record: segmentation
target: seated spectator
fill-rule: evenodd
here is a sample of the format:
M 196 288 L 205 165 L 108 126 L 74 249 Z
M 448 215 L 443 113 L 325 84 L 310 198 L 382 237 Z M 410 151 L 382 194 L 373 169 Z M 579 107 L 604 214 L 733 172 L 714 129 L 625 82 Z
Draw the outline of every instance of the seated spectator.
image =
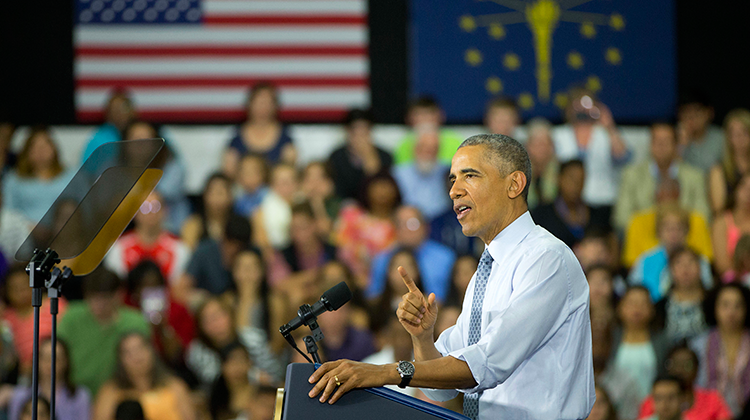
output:
M 336 248 L 322 240 L 318 235 L 315 222 L 315 216 L 309 202 L 303 202 L 292 206 L 292 219 L 289 227 L 291 240 L 291 244 L 275 254 L 274 262 L 271 266 L 269 278 L 271 284 L 276 285 L 281 282 L 292 273 L 307 270 L 311 270 L 319 268 L 336 257 Z
M 250 401 L 249 410 L 249 418 L 255 420 L 272 420 L 274 419 L 277 396 L 277 388 L 272 386 L 261 386 L 257 388 L 254 398 Z
M 703 333 L 707 328 L 702 308 L 705 293 L 701 278 L 701 257 L 688 247 L 680 247 L 669 253 L 669 275 L 671 279 L 671 286 L 665 296 L 655 304 L 656 318 L 655 324 L 659 330 L 663 330 L 667 340 L 672 344 L 685 340 L 689 340 Z
M 368 329 L 362 329 L 354 325 L 350 317 L 351 309 L 347 304 L 335 311 L 328 311 L 318 316 L 318 320 L 326 339 L 318 344 L 328 361 L 344 359 L 359 361 L 376 352 L 374 337 Z M 321 283 L 317 296 L 336 284 Z
M 617 169 L 629 161 L 631 154 L 621 137 L 611 113 L 606 106 L 594 98 L 592 94 L 584 90 L 576 89 L 571 92 L 569 105 L 565 112 L 566 125 L 559 127 L 553 131 L 553 138 L 558 159 L 563 162 L 573 159 L 583 160 L 587 176 L 583 191 L 583 201 L 590 206 L 613 206 L 617 196 L 618 184 Z
M 164 220 L 168 209 L 164 207 L 162 198 L 158 192 L 154 191 L 147 198 L 134 217 L 134 229 L 130 232 L 123 234 L 113 245 L 104 259 L 105 266 L 119 276 L 124 277 L 139 264 L 145 260 L 151 260 L 157 264 L 163 276 L 173 283 L 182 275 L 189 260 L 190 251 L 184 243 L 164 228 Z
M 114 419 L 117 407 L 123 400 L 135 398 L 141 403 L 146 419 L 156 419 L 195 420 L 196 411 L 187 386 L 182 380 L 170 374 L 162 364 L 146 337 L 134 332 L 125 335 L 121 338 L 116 349 L 117 367 L 112 378 L 103 385 L 97 396 L 92 412 L 96 419 Z
M 600 208 L 591 207 L 584 203 L 582 194 L 584 189 L 586 175 L 583 162 L 579 160 L 570 160 L 560 165 L 558 181 L 558 195 L 554 202 L 539 206 L 531 212 L 535 222 L 546 229 L 570 247 L 574 247 L 576 243 L 583 239 L 586 230 L 592 228 L 603 230 L 609 230 L 609 213 Z
M 234 342 L 221 351 L 221 373 L 211 387 L 209 394 L 209 412 L 213 420 L 227 420 L 241 418 L 247 418 L 249 407 L 254 397 L 255 390 L 249 379 L 249 375 L 252 365 L 247 349 L 238 342 Z
M 679 202 L 681 207 L 689 211 L 694 211 L 698 213 L 707 221 L 710 217 L 710 213 L 705 186 L 705 179 L 701 170 L 683 162 L 678 161 L 679 156 L 675 131 L 672 125 L 665 123 L 656 123 L 651 126 L 651 142 L 649 159 L 627 166 L 623 171 L 621 182 L 614 214 L 614 220 L 617 228 L 624 231 L 635 214 L 649 209 L 655 205 L 657 188 L 661 179 L 673 179 L 679 184 Z
M 585 272 L 589 286 L 590 298 L 590 310 L 592 322 L 598 322 L 613 323 L 615 319 L 615 301 L 613 273 L 608 266 L 602 264 L 598 264 L 589 267 Z
M 281 162 L 294 165 L 297 157 L 297 153 L 292 140 L 287 130 L 278 119 L 279 105 L 277 87 L 267 82 L 260 82 L 251 87 L 246 105 L 247 119 L 238 129 L 236 135 L 231 140 L 224 155 L 222 165 L 223 171 L 230 179 L 234 179 L 237 173 L 240 158 L 249 152 L 260 154 L 269 164 L 274 165 Z
M 344 281 L 352 292 L 352 298 L 347 304 L 350 308 L 350 318 L 352 323 L 355 327 L 364 329 L 370 327 L 371 323 L 369 315 L 369 306 L 364 297 L 364 293 L 359 287 L 351 270 L 343 263 L 337 260 L 333 260 L 324 265 L 321 269 L 318 270 L 318 275 L 316 281 L 317 284 L 329 284 L 334 285 Z
M 39 397 L 37 400 L 37 415 L 36 420 L 50 420 L 51 416 L 50 417 L 51 407 L 49 401 L 43 397 Z M 20 420 L 30 420 L 34 419 L 33 412 L 33 401 L 30 397 L 24 404 L 20 416 Z
M 613 334 L 612 328 L 613 324 L 612 319 L 597 319 L 597 312 L 592 311 L 592 351 L 595 382 L 607 395 L 607 401 L 618 414 L 618 418 L 625 420 L 635 420 L 638 407 L 642 399 L 640 394 L 639 385 L 634 378 L 633 373 L 616 366 L 612 362 Z M 597 403 L 599 400 L 599 393 L 597 392 Z M 592 414 L 596 411 L 592 408 Z
M 690 391 L 679 378 L 669 377 L 659 377 L 654 381 L 651 394 L 654 404 L 654 414 L 646 418 L 649 420 L 684 420 L 683 412 L 686 400 Z
M 219 173 L 214 173 L 207 179 L 202 195 L 202 199 L 197 211 L 186 220 L 181 230 L 181 239 L 191 250 L 195 250 L 199 243 L 206 239 L 220 240 L 224 235 L 224 229 L 230 219 L 242 218 L 233 212 L 232 205 L 232 184 L 229 178 Z
M 527 200 L 529 209 L 533 209 L 540 205 L 551 203 L 557 195 L 559 163 L 555 155 L 555 151 L 551 133 L 551 124 L 546 120 L 540 117 L 530 120 L 527 125 L 528 137 L 525 146 L 529 156 L 532 168 L 532 176 L 528 182 L 529 188 Z
M 100 146 L 106 143 L 120 141 L 123 133 L 126 128 L 136 117 L 136 112 L 132 101 L 128 93 L 121 90 L 117 90 L 112 93 L 108 100 L 104 113 L 105 123 L 99 127 L 87 144 L 82 155 L 81 162 L 84 162 L 92 153 L 96 149 Z
M 58 337 L 68 342 L 70 363 L 72 367 L 73 383 L 84 386 L 95 396 L 101 385 L 110 378 L 115 371 L 118 342 L 124 334 L 135 331 L 145 336 L 151 332 L 145 319 L 141 313 L 122 304 L 122 292 L 119 278 L 113 273 L 101 267 L 84 278 L 84 301 L 70 303 L 66 314 L 62 317 L 58 329 Z
M 714 263 L 716 271 L 722 276 L 732 269 L 732 262 L 736 245 L 742 235 L 750 233 L 750 174 L 742 176 L 735 190 L 733 204 L 721 215 L 717 215 L 713 223 L 712 230 L 712 242 L 714 251 L 715 259 Z
M 618 420 L 620 418 L 605 389 L 598 385 L 595 388 L 595 401 L 590 413 L 586 420 Z
M 414 254 L 411 250 L 405 248 L 401 248 L 396 250 L 392 253 L 387 265 L 386 273 L 386 277 L 382 292 L 375 298 L 371 299 L 370 306 L 370 326 L 373 331 L 380 330 L 382 326 L 388 322 L 388 318 L 397 311 L 402 296 L 409 292 L 404 283 L 398 271 L 398 267 L 403 267 L 406 271 L 411 276 L 418 288 L 422 291 L 423 284 L 421 272 Z
M 446 304 L 458 307 L 460 310 L 468 286 L 478 265 L 478 259 L 472 255 L 461 255 L 456 258 L 451 271 L 451 281 L 447 298 Z
M 445 164 L 450 164 L 454 154 L 463 140 L 458 134 L 441 127 L 443 125 L 445 117 L 441 108 L 434 98 L 430 97 L 419 97 L 409 104 L 407 111 L 406 122 L 414 132 L 408 134 L 405 138 L 400 141 L 394 153 L 395 163 L 398 164 L 408 163 L 414 160 L 415 154 L 415 146 L 417 141 L 416 134 L 416 130 L 424 128 L 430 128 L 439 131 L 439 146 L 437 155 L 439 161 Z
M 583 239 L 576 245 L 572 248 L 585 273 L 590 268 L 597 265 L 603 265 L 609 268 L 614 275 L 619 274 L 620 267 L 618 257 L 619 256 L 617 239 L 613 232 L 594 228 L 584 233 Z M 619 297 L 625 291 L 617 289 L 617 282 L 615 282 L 616 289 L 616 293 Z
M 733 196 L 738 182 L 743 175 L 750 172 L 750 112 L 746 109 L 735 109 L 728 114 L 724 121 L 724 154 L 720 163 L 711 168 L 709 175 L 709 186 L 711 210 L 717 215 L 727 209 L 728 198 Z
M 11 150 L 11 144 L 16 128 L 14 124 L 8 121 L 4 121 L 0 120 L 0 178 L 14 168 L 16 164 L 17 158 L 16 154 Z
M 396 180 L 403 197 L 405 204 L 418 208 L 427 220 L 431 220 L 452 209 L 452 202 L 449 196 L 447 178 L 450 166 L 438 160 L 439 140 L 439 133 L 435 127 L 428 126 L 416 129 L 416 143 L 414 147 L 414 157 L 413 161 L 395 166 L 392 170 L 392 175 Z
M 74 385 L 71 379 L 71 367 L 66 343 L 58 339 L 56 353 L 56 393 L 55 418 L 61 420 L 88 420 L 90 415 L 91 396 L 85 388 Z M 39 346 L 39 395 L 49 400 L 51 392 L 52 370 L 51 360 L 52 350 L 51 340 L 45 339 Z M 32 390 L 30 386 L 18 386 L 15 391 L 8 407 L 8 420 L 19 420 L 23 404 L 31 398 Z
M 202 241 L 192 256 L 185 272 L 178 281 L 173 291 L 177 300 L 191 307 L 195 307 L 208 295 L 220 296 L 233 288 L 231 273 L 231 269 L 239 252 L 248 246 L 251 235 L 250 224 L 244 218 L 231 218 L 224 229 L 222 240 L 209 239 Z
M 656 229 L 658 233 L 659 245 L 638 257 L 630 272 L 628 279 L 629 283 L 635 285 L 642 285 L 648 289 L 654 302 L 658 302 L 668 291 L 672 282 L 668 262 L 671 254 L 679 248 L 687 246 L 686 242 L 689 229 L 689 214 L 679 207 L 669 206 L 664 206 L 657 209 Z M 713 286 L 713 278 L 708 260 L 700 256 L 700 276 L 705 287 L 709 289 Z
M 722 281 L 726 283 L 731 282 L 735 282 L 750 286 L 750 234 L 743 234 L 738 241 L 735 247 L 734 255 L 732 259 L 733 263 L 733 268 L 722 275 Z
M 235 258 L 232 268 L 232 280 L 236 291 L 235 316 L 237 328 L 251 327 L 263 330 L 267 333 L 271 330 L 269 325 L 271 308 L 269 302 L 271 297 L 267 277 L 267 270 L 261 255 L 255 249 L 247 248 L 240 251 Z
M 278 164 L 271 169 L 270 176 L 270 190 L 264 197 L 251 219 L 255 236 L 254 242 L 269 256 L 272 250 L 281 250 L 288 246 L 290 242 L 289 228 L 291 221 L 291 208 L 299 191 L 299 182 L 297 170 L 292 165 Z
M 490 134 L 502 134 L 517 139 L 516 130 L 520 121 L 519 109 L 516 103 L 513 99 L 506 97 L 497 97 L 489 102 L 486 108 L 484 116 L 484 124 Z
M 171 142 L 167 141 L 164 146 L 164 150 L 155 158 L 160 160 L 163 172 L 155 190 L 161 197 L 162 206 L 168 210 L 164 222 L 166 229 L 176 234 L 180 232 L 181 227 L 190 213 L 190 204 L 186 196 L 185 183 L 186 173 L 184 163 Z M 161 136 L 153 125 L 144 121 L 134 121 L 126 127 L 123 136 L 123 140 L 135 140 L 157 138 Z
M 346 133 L 346 144 L 332 152 L 328 162 L 335 185 L 336 194 L 343 199 L 353 198 L 358 199 L 365 182 L 369 178 L 379 173 L 390 171 L 393 161 L 391 154 L 373 144 L 371 134 L 373 119 L 369 110 L 353 109 L 348 112 L 344 122 Z
M 245 347 L 252 361 L 253 368 L 251 374 L 255 381 L 273 385 L 283 379 L 283 367 L 275 354 L 270 351 L 265 331 L 260 329 L 247 326 L 238 329 L 233 308 L 220 298 L 212 297 L 206 301 L 196 312 L 197 337 L 190 343 L 186 355 L 186 364 L 196 377 L 203 389 L 208 389 L 221 373 L 221 351 L 237 341 Z
M 154 346 L 160 356 L 171 367 L 176 369 L 182 366 L 184 350 L 195 336 L 193 317 L 185 306 L 173 300 L 159 266 L 151 260 L 144 260 L 136 266 L 128 273 L 126 283 L 127 289 L 126 304 L 140 310 L 151 324 Z
M 381 295 L 384 289 L 387 277 L 392 274 L 387 272 L 389 262 L 398 249 L 404 248 L 409 249 L 414 253 L 425 288 L 426 293 L 435 293 L 438 301 L 445 302 L 447 297 L 450 281 L 450 271 L 453 266 L 456 256 L 452 250 L 444 245 L 428 239 L 428 226 L 421 213 L 416 207 L 402 206 L 396 211 L 394 220 L 396 227 L 396 241 L 392 247 L 387 250 L 377 254 L 372 261 L 370 283 L 366 291 L 367 298 L 371 299 Z
M 639 256 L 657 246 L 659 242 L 657 226 L 657 217 L 659 207 L 679 207 L 680 185 L 676 180 L 669 178 L 660 181 L 656 195 L 656 206 L 643 212 L 637 213 L 633 216 L 626 231 L 623 248 L 622 261 L 626 267 L 631 267 Z M 694 211 L 689 211 L 689 227 L 686 240 L 688 245 L 710 261 L 714 257 L 714 252 L 711 246 L 711 237 L 706 220 L 701 215 Z
M 341 208 L 341 198 L 336 195 L 334 181 L 327 164 L 320 162 L 311 162 L 303 169 L 302 176 L 301 188 L 304 198 L 311 204 L 314 215 L 318 234 L 323 240 L 327 241 L 331 236 L 334 220 L 338 215 Z
M 619 303 L 617 309 L 617 313 L 622 329 L 613 339 L 614 357 L 614 368 L 630 373 L 637 384 L 639 401 L 643 400 L 649 393 L 650 385 L 657 376 L 659 367 L 663 365 L 663 361 L 667 351 L 667 343 L 661 336 L 652 334 L 651 327 L 654 317 L 654 308 L 648 290 L 641 286 L 630 286 Z
M 143 409 L 141 405 L 137 400 L 132 400 L 128 399 L 120 402 L 117 406 L 115 413 L 115 420 L 145 420 L 145 415 Z
M 4 256 L 6 264 L 13 264 L 15 254 L 20 247 L 29 235 L 33 227 L 32 223 L 16 210 L 11 209 L 3 203 L 2 185 L 0 183 L 0 251 Z
M 19 155 L 16 170 L 7 174 L 3 180 L 3 206 L 18 212 L 25 218 L 35 224 L 39 222 L 71 179 L 73 174 L 64 170 L 59 158 L 58 149 L 47 127 L 33 127 L 30 132 Z
M 697 385 L 701 387 L 720 391 L 733 416 L 741 414 L 744 403 L 750 395 L 750 336 L 747 312 L 749 291 L 743 286 L 731 283 L 720 285 L 707 296 L 705 310 L 706 321 L 711 328 L 707 332 L 691 341 L 690 346 L 697 354 L 700 362 Z
M 685 162 L 700 169 L 705 173 L 709 172 L 712 167 L 721 162 L 724 151 L 724 142 L 721 129 L 711 124 L 714 117 L 714 110 L 707 96 L 700 92 L 692 92 L 684 95 L 680 98 L 677 115 L 678 119 L 677 126 L 678 140 L 682 151 L 681 156 Z
M 234 211 L 239 215 L 248 218 L 252 217 L 252 215 L 259 206 L 268 191 L 267 183 L 268 173 L 268 166 L 264 158 L 259 154 L 248 153 L 240 158 L 238 172 L 235 180 L 241 189 L 239 195 L 235 198 L 234 205 Z
M 350 268 L 354 274 L 360 288 L 366 288 L 372 260 L 374 256 L 392 246 L 396 240 L 396 227 L 394 223 L 395 212 L 401 202 L 401 196 L 395 181 L 389 174 L 379 174 L 367 180 L 362 192 L 362 205 L 352 204 L 345 205 L 342 209 L 334 229 L 335 244 L 338 250 L 338 258 Z
M 25 270 L 25 265 L 19 264 L 13 266 L 7 276 L 3 285 L 3 292 L 5 307 L 1 317 L 12 334 L 15 351 L 20 365 L 20 373 L 28 378 L 32 372 L 32 355 L 34 335 L 34 318 L 33 307 L 31 306 L 32 290 L 29 286 L 29 277 Z M 52 328 L 52 318 L 48 310 L 40 315 L 39 328 L 39 336 L 41 340 L 51 337 Z M 63 317 L 67 309 L 67 301 L 63 298 L 59 298 L 59 317 Z M 43 307 L 49 306 L 49 300 L 45 293 L 43 300 Z
M 682 381 L 685 385 L 688 394 L 684 404 L 685 408 L 682 420 L 728 420 L 733 417 L 719 391 L 706 389 L 694 385 L 698 372 L 699 361 L 697 356 L 688 346 L 677 346 L 671 350 L 666 360 L 666 373 Z M 654 413 L 654 396 L 650 396 L 641 404 L 638 419 L 646 419 Z

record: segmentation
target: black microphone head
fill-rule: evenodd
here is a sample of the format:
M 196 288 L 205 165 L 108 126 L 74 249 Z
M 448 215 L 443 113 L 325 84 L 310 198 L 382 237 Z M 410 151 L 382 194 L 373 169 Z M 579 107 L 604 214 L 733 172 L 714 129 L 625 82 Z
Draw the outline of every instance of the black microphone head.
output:
M 352 298 L 352 293 L 346 283 L 342 281 L 325 292 L 321 295 L 321 299 L 327 310 L 332 311 L 338 310 L 342 306 Z

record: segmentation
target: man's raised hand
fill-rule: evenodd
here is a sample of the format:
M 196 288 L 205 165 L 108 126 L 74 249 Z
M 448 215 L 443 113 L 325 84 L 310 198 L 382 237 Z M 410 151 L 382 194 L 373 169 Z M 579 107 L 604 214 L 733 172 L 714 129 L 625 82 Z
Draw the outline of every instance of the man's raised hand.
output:
M 423 339 L 427 337 L 432 340 L 434 332 L 434 326 L 437 318 L 438 310 L 435 293 L 431 293 L 427 299 L 417 287 L 414 281 L 402 266 L 398 266 L 398 271 L 409 291 L 402 296 L 402 300 L 396 313 L 401 324 L 413 338 Z

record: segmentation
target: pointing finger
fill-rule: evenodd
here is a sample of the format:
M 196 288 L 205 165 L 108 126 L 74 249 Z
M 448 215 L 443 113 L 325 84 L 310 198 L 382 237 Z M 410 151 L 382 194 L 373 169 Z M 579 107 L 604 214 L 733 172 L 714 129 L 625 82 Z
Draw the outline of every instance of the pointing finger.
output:
M 398 271 L 402 278 L 409 291 L 413 293 L 419 293 L 421 296 L 421 291 L 419 290 L 409 274 L 406 271 L 403 266 L 399 266 Z

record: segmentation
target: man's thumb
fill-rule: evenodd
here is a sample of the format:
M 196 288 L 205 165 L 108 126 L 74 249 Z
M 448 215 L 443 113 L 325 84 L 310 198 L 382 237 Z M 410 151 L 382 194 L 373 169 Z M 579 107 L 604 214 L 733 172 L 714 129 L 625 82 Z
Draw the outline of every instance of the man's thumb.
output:
M 437 305 L 435 301 L 436 301 L 436 297 L 435 293 L 431 293 L 428 297 L 428 299 L 427 304 L 428 302 L 429 309 L 432 309 Z

